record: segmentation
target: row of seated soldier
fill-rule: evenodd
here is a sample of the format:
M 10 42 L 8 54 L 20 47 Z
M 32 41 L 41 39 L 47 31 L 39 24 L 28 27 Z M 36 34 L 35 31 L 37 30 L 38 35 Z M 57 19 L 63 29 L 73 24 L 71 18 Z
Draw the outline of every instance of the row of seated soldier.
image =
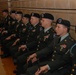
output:
M 0 40 L 1 50 L 3 53 L 4 54 L 0 55 L 2 59 L 10 56 L 13 60 L 14 65 L 16 65 L 16 70 L 12 71 L 17 75 L 76 75 L 76 41 L 71 37 L 69 32 L 70 28 L 70 21 L 61 18 L 61 17 L 56 20 L 55 28 L 53 25 L 54 19 L 54 15 L 53 15 L 49 13 L 42 13 L 44 14 L 34 13 L 34 12 L 30 14 L 24 14 L 20 11 L 17 11 L 13 10 L 10 12 L 7 10 L 2 10 L 3 18 L 0 22 Z

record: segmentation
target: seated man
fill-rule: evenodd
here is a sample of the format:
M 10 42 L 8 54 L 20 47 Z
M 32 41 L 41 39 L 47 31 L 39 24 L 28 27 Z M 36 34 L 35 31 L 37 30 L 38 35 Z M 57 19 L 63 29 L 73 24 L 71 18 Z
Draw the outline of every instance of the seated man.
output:
M 38 58 L 38 64 L 31 67 L 27 69 L 26 74 L 27 75 L 35 75 L 33 74 L 38 75 L 63 75 L 67 73 L 68 71 L 69 66 L 70 66 L 71 61 L 70 57 L 71 59 L 70 54 L 69 48 L 70 50 L 70 48 L 74 43 L 75 42 L 74 39 L 73 40 L 69 34 L 70 24 L 71 23 L 67 20 L 65 20 L 61 18 L 59 18 L 56 23 L 57 25 L 56 24 L 56 29 L 55 30 L 57 35 L 58 35 L 48 47 L 33 54 L 33 56 L 29 57 L 27 63 L 30 59 L 31 60 L 35 57 L 37 60 Z M 49 58 L 47 58 L 45 62 L 39 62 L 39 59 L 43 57 L 44 56 L 48 55 L 49 53 L 50 55 L 53 50 L 52 56 Z M 61 39 L 59 39 L 60 36 Z
M 14 55 L 14 53 L 16 53 L 18 49 L 18 47 L 26 42 L 26 38 L 29 30 L 29 27 L 31 27 L 29 20 L 30 20 L 30 15 L 28 14 L 24 14 L 22 18 L 22 23 L 24 24 L 19 38 L 16 39 L 14 43 L 13 43 L 11 48 L 10 51 L 12 58 Z
M 15 16 L 16 15 L 15 12 L 17 12 L 13 10 L 9 13 L 11 14 L 9 16 L 6 11 L 3 11 L 3 16 L 4 14 L 5 20 L 3 22 L 3 26 L 2 30 L 3 28 L 2 33 L 0 39 L 1 37 L 1 50 L 3 50 L 3 55 L 0 57 L 7 57 L 9 54 L 9 50 L 5 48 L 5 46 L 10 40 L 9 39 L 11 38 L 7 38 L 14 33 L 15 29 L 16 24 L 15 26 L 16 21 Z

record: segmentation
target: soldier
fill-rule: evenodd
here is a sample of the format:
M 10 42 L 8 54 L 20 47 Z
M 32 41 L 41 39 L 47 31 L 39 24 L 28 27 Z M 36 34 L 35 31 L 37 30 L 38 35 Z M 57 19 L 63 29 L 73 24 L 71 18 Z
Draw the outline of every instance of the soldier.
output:
M 16 16 L 17 22 L 14 24 L 16 25 L 14 33 L 7 38 L 9 39 L 5 39 L 9 42 L 5 45 L 5 43 L 3 47 L 4 49 L 4 55 L 2 55 L 2 58 L 7 57 L 9 55 L 9 51 L 8 53 L 10 47 L 11 47 L 15 40 L 20 37 L 22 29 L 23 29 L 23 25 L 24 25 L 21 20 L 22 18 L 22 13 L 23 12 L 20 11 L 16 12 Z
M 30 19 L 30 15 L 28 14 L 24 14 L 22 20 L 22 21 L 24 25 L 21 35 L 21 37 L 16 40 L 13 44 L 11 50 L 11 54 L 13 57 L 15 52 L 16 53 L 18 49 L 19 46 L 26 43 L 26 39 L 29 29 L 30 25 L 29 21 Z
M 41 26 L 45 29 L 42 29 L 38 37 L 37 36 L 37 41 L 34 41 L 29 44 L 26 45 L 28 49 L 31 48 L 34 50 L 29 50 L 31 51 L 27 52 L 24 54 L 18 57 L 17 66 L 18 66 L 18 70 L 20 73 L 24 64 L 28 65 L 26 63 L 27 57 L 31 54 L 40 50 L 46 47 L 47 47 L 48 44 L 53 40 L 55 32 L 52 26 L 52 23 L 54 19 L 53 15 L 48 13 L 44 13 L 43 15 L 42 13 Z M 34 48 L 36 44 L 37 45 L 36 50 L 33 49 L 33 46 Z
M 16 11 L 14 10 L 13 9 L 10 13 L 10 21 L 7 23 L 9 24 L 7 32 L 9 35 L 9 36 L 14 33 L 16 25 L 15 26 L 16 20 L 16 16 L 15 18 L 16 14 L 15 15 Z
M 13 34 L 15 30 L 16 25 L 15 24 L 17 20 L 16 19 L 16 11 L 14 10 L 13 9 L 10 13 L 11 20 L 10 20 L 9 24 L 9 28 L 8 29 L 9 35 Z
M 13 44 L 13 46 L 16 45 L 17 42 L 21 43 L 19 44 L 24 44 L 25 43 L 25 39 L 26 39 L 28 33 L 28 29 L 30 25 L 29 21 L 30 17 L 30 15 L 29 14 L 25 14 L 22 19 L 23 25 L 24 23 L 23 29 L 21 33 L 21 37 L 16 40 Z
M 2 12 L 3 16 L 3 19 L 1 25 L 2 23 L 1 28 L 1 44 L 3 41 L 9 34 L 7 34 L 8 32 L 8 28 L 10 19 L 9 12 L 8 10 L 3 10 Z
M 4 18 L 3 21 L 3 26 L 2 24 L 3 30 L 7 30 L 8 28 L 8 23 L 10 19 L 9 12 L 7 9 L 2 11 L 3 17 Z
M 7 40 L 8 40 L 8 36 L 9 36 L 14 33 L 15 27 L 15 25 L 14 25 L 16 22 L 15 15 L 14 17 L 16 11 L 12 10 L 14 11 L 11 11 L 10 17 L 8 14 L 8 17 L 7 17 L 5 22 L 7 21 L 7 25 L 6 26 L 8 25 L 7 29 L 5 26 L 5 29 L 3 26 L 3 29 L 1 37 L 2 49 L 0 49 L 4 51 L 6 48 L 3 46 L 6 46 L 4 45 L 8 43 Z M 6 13 L 3 11 L 4 16 L 6 16 Z M 12 14 L 13 16 L 11 16 Z M 5 23 L 4 23 L 4 24 L 5 24 Z
M 76 43 L 71 47 L 70 51 L 72 58 L 72 69 L 70 74 L 66 74 L 69 75 L 76 75 Z
M 71 59 L 70 54 L 70 50 L 69 52 L 70 47 L 74 44 L 74 38 L 73 40 L 69 34 L 70 24 L 71 23 L 67 20 L 65 20 L 61 18 L 59 18 L 56 23 L 57 25 L 55 30 L 57 35 L 57 36 L 51 44 L 47 47 L 46 48 L 39 51 L 34 54 L 29 58 L 31 59 L 35 58 L 34 57 L 38 60 L 43 57 L 48 55 L 49 53 L 51 55 L 52 52 L 52 55 L 49 59 L 48 57 L 46 61 L 41 63 L 38 61 L 38 65 L 35 66 L 35 65 L 27 69 L 26 74 L 29 75 L 34 75 L 32 74 L 39 75 L 60 75 L 58 74 L 62 75 L 66 74 L 70 65 L 71 60 L 70 57 Z

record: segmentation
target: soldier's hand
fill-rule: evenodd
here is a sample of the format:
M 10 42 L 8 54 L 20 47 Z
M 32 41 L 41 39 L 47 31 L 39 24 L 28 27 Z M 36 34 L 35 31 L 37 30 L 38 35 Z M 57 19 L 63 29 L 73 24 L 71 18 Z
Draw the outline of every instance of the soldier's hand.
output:
M 15 34 L 12 34 L 11 37 L 15 37 Z
M 3 34 L 5 34 L 9 31 L 4 30 L 2 33 Z
M 48 72 L 48 65 L 47 65 L 40 67 L 40 71 L 39 69 L 38 74 L 44 73 Z
M 10 40 L 12 38 L 10 36 L 5 39 L 6 40 Z
M 37 58 L 35 57 L 31 60 L 33 64 L 35 62 L 37 61 Z
M 15 41 L 18 42 L 20 39 L 19 38 Z
M 18 50 L 19 52 L 22 48 L 22 51 L 26 50 L 27 46 L 26 48 L 26 45 L 21 45 Z
M 13 46 L 17 45 L 16 44 L 15 41 L 12 45 Z
M 35 75 L 39 75 L 39 69 L 38 69 L 35 74 Z
M 27 58 L 27 64 L 29 61 L 32 60 L 32 62 L 35 61 L 37 55 L 36 55 L 36 53 L 35 53 L 29 56 L 29 57 Z M 34 59 L 33 58 L 34 58 Z M 32 59 L 33 59 L 33 60 Z
M 11 45 L 13 46 L 17 44 L 17 43 L 20 39 L 19 38 Z

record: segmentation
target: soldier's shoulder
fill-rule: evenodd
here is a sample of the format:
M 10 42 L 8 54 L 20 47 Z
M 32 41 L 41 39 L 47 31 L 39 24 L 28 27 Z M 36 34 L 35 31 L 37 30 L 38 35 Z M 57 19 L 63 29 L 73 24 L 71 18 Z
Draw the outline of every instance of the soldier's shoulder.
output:
M 68 39 L 68 41 L 74 41 L 75 43 L 75 39 L 73 37 L 69 36 Z

